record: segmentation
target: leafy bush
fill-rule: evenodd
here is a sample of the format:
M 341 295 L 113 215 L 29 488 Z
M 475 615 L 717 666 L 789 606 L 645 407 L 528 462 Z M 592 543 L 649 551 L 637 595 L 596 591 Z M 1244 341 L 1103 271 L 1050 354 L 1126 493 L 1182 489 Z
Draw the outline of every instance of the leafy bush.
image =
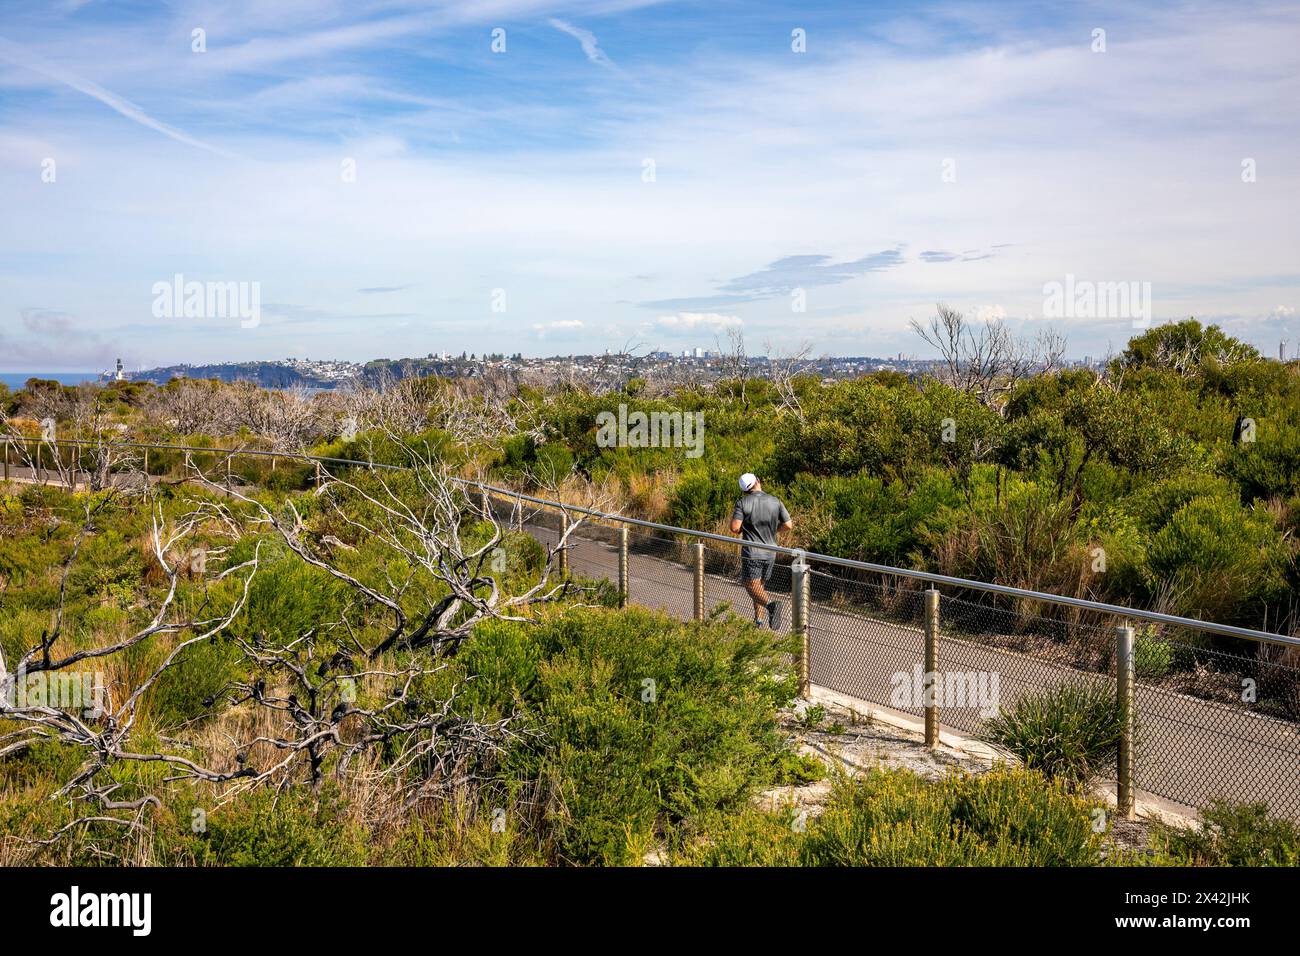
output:
M 1053 783 L 1037 773 L 1020 769 L 998 768 L 980 775 L 952 774 L 932 783 L 904 769 L 875 770 L 856 780 L 839 780 L 823 813 L 812 820 L 790 808 L 774 815 L 756 810 L 728 824 L 715 837 L 682 852 L 683 862 L 707 865 L 894 866 L 1086 866 L 1101 863 L 1102 834 L 1093 827 L 1095 804 L 1071 793 L 1061 782 Z
M 222 810 L 205 810 L 201 819 L 191 813 L 196 805 L 187 804 L 179 808 L 173 832 L 182 834 L 172 842 L 164 842 L 163 852 L 170 863 L 181 865 L 227 866 L 354 866 L 364 863 L 366 843 L 362 829 L 339 818 L 341 805 L 336 795 L 327 794 L 318 800 L 298 789 L 279 793 L 261 790 L 246 794 Z M 205 829 L 195 834 L 192 820 L 204 819 Z
M 148 702 L 154 720 L 162 727 L 172 726 L 210 713 L 214 699 L 237 674 L 237 667 L 241 657 L 232 642 L 213 639 L 192 645 L 182 652 L 176 663 L 163 672 L 151 690 Z
M 973 498 L 955 508 L 945 509 L 920 533 L 936 569 L 947 574 L 1071 596 L 1084 596 L 1091 576 L 1092 557 L 1087 547 L 1085 526 L 1074 515 L 1070 504 L 1049 487 L 1014 476 L 995 476 L 988 467 L 975 470 L 972 480 Z
M 1133 651 L 1134 659 L 1134 670 L 1138 678 L 1153 678 L 1162 676 L 1169 672 L 1174 662 L 1174 647 L 1157 637 L 1145 634 L 1136 634 L 1134 641 Z
M 1253 602 L 1275 598 L 1286 590 L 1284 571 L 1288 558 L 1286 545 L 1269 516 L 1256 510 L 1243 508 L 1238 502 L 1216 497 L 1200 497 L 1180 506 L 1148 542 L 1146 564 L 1151 589 L 1170 587 L 1177 595 L 1176 612 L 1225 622 L 1234 620 Z
M 1238 803 L 1216 798 L 1202 811 L 1199 825 L 1190 829 L 1156 822 L 1152 834 L 1152 844 L 1176 863 L 1183 865 L 1229 866 L 1300 866 L 1300 828 L 1289 821 L 1271 816 L 1265 803 Z
M 559 862 L 621 864 L 633 863 L 658 839 L 700 817 L 744 806 L 755 791 L 788 770 L 786 743 L 775 727 L 775 709 L 795 696 L 794 680 L 783 658 L 789 641 L 732 619 L 687 626 L 664 616 L 634 609 L 624 612 L 573 610 L 533 627 L 496 621 L 481 626 L 459 655 L 461 666 L 476 676 L 468 695 L 475 710 L 486 715 L 518 711 L 542 737 L 528 737 L 506 757 L 506 773 L 519 781 L 539 781 L 550 799 L 539 825 L 549 829 Z
M 1075 680 L 1052 689 L 1026 695 L 988 721 L 982 731 L 983 738 L 1003 747 L 1020 758 L 1028 768 L 1042 772 L 1049 779 L 1060 780 L 1077 789 L 1085 786 L 1116 758 L 1120 738 L 1121 721 L 1115 689 L 1104 681 Z
M 714 471 L 693 471 L 683 476 L 670 494 L 668 521 L 682 527 L 706 529 L 714 527 L 720 518 L 730 518 L 732 507 L 737 496 L 735 479 Z
M 778 435 L 772 461 L 774 476 L 788 483 L 801 473 L 822 476 L 861 474 L 907 482 L 928 465 L 944 465 L 964 477 L 1001 427 L 998 415 L 970 396 L 933 381 L 918 389 L 905 378 L 878 375 L 832 385 L 811 398 L 805 409 L 805 417 L 793 421 Z M 948 422 L 961 422 L 955 431 L 944 426 Z
M 924 534 L 933 526 L 942 525 L 946 510 L 960 505 L 960 495 L 951 477 L 942 469 L 930 468 L 919 474 L 912 488 L 866 475 L 826 478 L 801 477 L 789 488 L 788 505 L 796 516 L 802 547 L 853 559 L 899 565 L 912 561 Z

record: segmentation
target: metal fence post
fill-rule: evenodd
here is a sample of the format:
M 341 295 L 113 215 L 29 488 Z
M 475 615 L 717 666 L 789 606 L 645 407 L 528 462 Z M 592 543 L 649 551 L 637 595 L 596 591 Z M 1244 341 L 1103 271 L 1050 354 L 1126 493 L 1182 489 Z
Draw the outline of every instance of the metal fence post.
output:
M 10 477 L 10 442 L 7 438 L 4 443 L 5 448 L 4 457 L 4 480 L 8 481 Z
M 1126 624 L 1117 628 L 1116 678 L 1117 698 L 1120 720 L 1120 736 L 1117 760 L 1117 811 L 1127 819 L 1133 819 L 1135 806 L 1134 777 L 1134 738 L 1135 722 L 1134 699 L 1135 670 L 1134 653 L 1134 627 Z
M 226 461 L 226 482 L 227 490 L 230 490 L 232 486 L 232 471 L 233 455 L 228 455 Z
M 791 566 L 792 578 L 792 631 L 798 642 L 798 667 L 799 695 L 807 700 L 810 696 L 811 687 L 810 666 L 809 611 L 809 590 L 810 582 L 809 567 L 803 555 L 799 554 Z
M 629 582 L 629 532 L 626 525 L 621 525 L 619 537 L 618 580 L 619 602 L 619 608 L 627 608 L 630 599 Z
M 561 540 L 557 553 L 559 574 L 566 577 L 569 571 L 568 550 L 568 544 L 566 536 L 569 526 L 569 520 L 566 512 L 561 512 L 561 522 L 560 526 Z
M 693 596 L 694 620 L 701 621 L 705 618 L 705 550 L 703 542 L 697 542 L 694 546 L 695 553 L 694 558 L 694 579 Z
M 939 728 L 938 685 L 939 600 L 941 595 L 937 589 L 932 588 L 925 590 L 924 621 L 924 658 L 923 697 L 925 745 L 932 748 L 939 746 Z
M 143 470 L 146 486 L 148 485 L 149 467 L 149 450 L 147 446 L 143 451 Z

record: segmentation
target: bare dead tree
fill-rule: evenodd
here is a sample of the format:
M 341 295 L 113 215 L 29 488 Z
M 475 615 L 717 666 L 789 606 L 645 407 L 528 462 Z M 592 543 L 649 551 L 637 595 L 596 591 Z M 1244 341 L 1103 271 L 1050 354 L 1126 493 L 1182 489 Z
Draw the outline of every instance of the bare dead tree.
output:
M 380 584 L 366 584 L 340 567 L 333 555 L 347 544 L 310 529 L 291 501 L 281 510 L 221 486 L 196 468 L 192 476 L 215 494 L 172 521 L 150 493 L 152 557 L 164 580 L 143 626 L 97 646 L 65 649 L 68 580 L 112 495 L 86 499 L 84 520 L 63 563 L 55 621 L 11 667 L 0 652 L 0 761 L 54 739 L 84 753 L 83 763 L 56 790 L 55 799 L 72 804 L 75 818 L 39 840 L 15 839 L 45 848 L 82 829 L 111 826 L 141 831 L 164 786 L 187 783 L 214 787 L 217 807 L 253 786 L 320 786 L 328 776 L 387 782 L 405 807 L 471 783 L 508 741 L 527 731 L 514 729 L 514 717 L 478 722 L 460 704 L 464 688 L 459 683 L 430 700 L 429 680 L 448 666 L 446 658 L 477 623 L 489 618 L 527 621 L 529 608 L 575 590 L 568 581 L 553 581 L 554 556 L 581 522 L 575 519 L 553 546 L 536 580 L 509 591 L 502 576 L 509 531 L 523 525 L 522 508 L 515 507 L 507 524 L 475 489 L 439 473 L 431 457 L 420 457 L 410 485 L 369 472 L 354 479 L 333 477 L 318 491 L 332 524 L 379 544 L 412 569 L 400 579 L 382 571 Z M 198 643 L 226 639 L 240 652 L 236 678 L 205 704 L 220 713 L 245 714 L 219 742 L 201 747 L 143 732 L 138 717 L 151 689 Z M 230 628 L 247 608 L 254 578 L 261 571 L 266 531 L 299 559 L 344 583 L 353 597 L 339 619 L 295 634 L 270 637 L 250 619 L 236 632 Z M 35 679 L 75 680 L 81 670 L 164 639 L 161 661 L 140 678 L 110 686 L 105 706 L 92 710 L 26 692 Z M 390 614 L 394 624 L 373 648 L 358 636 L 358 614 L 373 622 Z M 249 533 L 259 535 L 251 559 L 235 563 L 221 540 L 236 541 Z M 201 601 L 181 592 L 182 581 L 197 576 L 214 584 L 233 578 L 234 590 L 205 588 Z M 166 768 L 159 783 L 146 785 L 124 768 L 149 764 Z M 431 577 L 447 593 L 426 599 Z M 207 568 L 227 564 L 208 579 Z
M 151 503 L 151 553 L 166 582 L 146 624 L 124 637 L 94 647 L 65 648 L 68 579 L 86 540 L 97 532 L 96 521 L 114 498 L 110 495 L 83 501 L 83 520 L 62 567 L 53 623 L 10 668 L 0 650 L 0 717 L 7 723 L 0 735 L 0 759 L 25 752 L 36 743 L 55 740 L 83 754 L 79 767 L 59 786 L 53 798 L 91 808 L 39 843 L 49 845 L 76 828 L 96 822 L 138 828 L 145 809 L 160 804 L 155 794 L 117 796 L 124 786 L 114 773 L 119 764 L 164 764 L 175 777 L 190 777 L 220 782 L 235 776 L 203 767 L 184 755 L 140 746 L 138 715 L 143 697 L 190 647 L 219 635 L 244 608 L 259 556 L 222 570 L 214 580 L 243 576 L 236 598 L 217 610 L 206 601 L 193 611 L 177 598 L 181 581 L 196 560 L 191 541 L 202 517 L 197 511 L 170 522 L 156 503 Z M 102 674 L 84 670 L 166 636 L 175 639 L 171 647 L 146 676 L 130 687 L 105 686 Z M 85 689 L 95 687 L 100 699 L 86 699 Z
M 184 435 L 197 434 L 224 436 L 235 433 L 240 425 L 231 387 L 218 382 L 187 379 L 175 379 L 151 392 L 144 403 L 145 413 L 151 419 Z
M 540 384 L 545 388 L 564 388 L 589 392 L 594 395 L 603 395 L 623 389 L 629 380 L 637 375 L 644 353 L 648 350 L 645 344 L 635 339 L 628 339 L 618 351 L 608 351 L 581 364 L 575 361 L 569 362 L 562 371 L 551 377 L 542 376 Z
M 463 448 L 481 446 L 499 450 L 505 438 L 520 434 L 530 435 L 536 439 L 542 438 L 541 424 L 531 410 L 515 403 L 517 389 L 506 377 L 488 375 L 476 379 L 447 381 L 434 394 L 430 410 L 433 423 L 450 435 L 455 443 Z
M 25 430 L 20 422 L 0 421 L 0 439 L 6 443 L 6 454 L 17 458 L 18 466 L 28 468 L 35 479 L 44 483 L 51 480 L 71 490 L 81 487 L 98 492 L 114 484 L 126 489 L 138 488 L 141 483 L 136 473 L 140 455 L 121 440 L 126 426 L 112 420 L 100 387 L 86 383 L 42 405 L 40 409 L 45 417 Z
M 1019 381 L 1032 374 L 1058 369 L 1064 350 L 1064 338 L 1053 330 L 1040 333 L 1032 343 L 1018 342 L 1001 319 L 986 321 L 977 328 L 966 320 L 962 313 L 940 303 L 928 323 L 911 320 L 911 328 L 940 355 L 939 379 L 957 390 L 973 395 L 987 406 L 1000 411 L 1003 404 L 1002 398 L 1011 392 Z
M 410 434 L 420 431 L 429 424 L 427 386 L 424 379 L 395 377 L 389 370 L 383 369 L 373 384 L 354 383 L 347 393 L 346 402 L 348 412 L 358 430 L 377 428 L 397 433 Z
M 391 649 L 432 648 L 436 653 L 455 646 L 486 618 L 529 622 L 526 612 L 531 606 L 555 601 L 574 589 L 570 581 L 552 582 L 558 552 L 567 546 L 583 519 L 579 516 L 568 522 L 557 542 L 549 547 L 538 581 L 515 594 L 505 593 L 491 563 L 503 551 L 509 531 L 523 526 L 522 510 L 512 512 L 510 525 L 503 525 L 483 490 L 447 475 L 431 451 L 408 448 L 409 462 L 400 474 L 412 483 L 403 488 L 398 477 L 372 465 L 362 473 L 366 481 L 327 473 L 316 493 L 335 522 L 348 529 L 359 540 L 378 543 L 400 558 L 407 571 L 400 579 L 387 578 L 383 586 L 367 584 L 343 569 L 313 537 L 291 499 L 279 512 L 253 497 L 229 488 L 225 493 L 255 509 L 259 522 L 273 530 L 296 556 L 348 586 L 366 606 L 386 609 L 393 619 L 388 634 L 368 655 L 374 659 Z M 446 592 L 436 600 L 427 596 L 413 610 L 406 601 L 421 576 L 439 582 Z M 487 523 L 491 531 L 478 542 L 468 540 L 463 529 L 468 516 Z M 200 472 L 198 478 L 215 490 L 223 490 Z
M 78 443 L 70 446 L 65 481 L 71 487 L 81 480 L 90 491 L 101 491 L 113 485 L 128 491 L 141 489 L 147 481 L 139 472 L 140 453 L 121 440 L 127 425 L 111 421 L 103 397 L 103 390 L 96 385 L 84 384 L 79 388 L 68 412 L 68 432 Z
M 1181 377 L 1187 377 L 1197 374 L 1206 359 L 1212 359 L 1225 365 L 1258 359 L 1253 349 L 1245 343 L 1234 341 L 1209 348 L 1204 340 L 1190 341 L 1176 341 L 1165 337 L 1158 342 L 1153 359 L 1158 366 L 1169 368 Z
M 801 343 L 798 349 L 788 353 L 783 350 L 777 349 L 769 341 L 764 343 L 764 348 L 769 357 L 768 374 L 780 400 L 779 411 L 788 411 L 801 421 L 805 416 L 795 383 L 795 378 L 806 370 L 812 347 L 808 341 Z
M 318 411 L 309 392 L 301 388 L 278 390 L 263 389 L 251 383 L 240 382 L 231 387 L 231 393 L 240 422 L 252 432 L 268 440 L 274 451 L 301 451 L 308 440 L 321 434 L 326 429 L 323 417 Z
M 253 677 L 232 683 L 226 693 L 227 706 L 251 705 L 273 716 L 275 730 L 240 741 L 235 752 L 236 764 L 249 766 L 250 754 L 259 748 L 273 757 L 229 789 L 226 799 L 243 790 L 272 782 L 282 784 L 302 774 L 314 789 L 321 787 L 331 760 L 335 776 L 347 776 L 376 746 L 391 745 L 398 756 L 382 770 L 382 776 L 399 781 L 407 807 L 423 797 L 467 783 L 478 760 L 498 752 L 513 735 L 513 717 L 483 723 L 463 716 L 457 708 L 464 686 L 458 685 L 442 700 L 421 700 L 416 686 L 449 665 L 410 655 L 396 668 L 357 665 L 366 655 L 323 647 L 315 630 L 280 644 L 242 640 L 236 642 L 252 668 Z
M 725 346 L 715 339 L 721 358 L 721 367 L 724 378 L 737 383 L 742 408 L 749 409 L 748 384 L 753 374 L 753 370 L 746 348 L 743 329 L 739 325 L 726 328 L 727 342 Z

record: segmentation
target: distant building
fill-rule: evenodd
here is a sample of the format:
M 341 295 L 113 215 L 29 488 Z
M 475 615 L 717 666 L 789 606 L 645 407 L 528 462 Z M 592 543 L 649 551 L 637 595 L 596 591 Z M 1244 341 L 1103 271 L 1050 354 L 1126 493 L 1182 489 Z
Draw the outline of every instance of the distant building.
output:
M 125 381 L 127 377 L 123 365 L 121 358 L 117 358 L 115 370 L 106 370 L 100 373 L 100 381 Z

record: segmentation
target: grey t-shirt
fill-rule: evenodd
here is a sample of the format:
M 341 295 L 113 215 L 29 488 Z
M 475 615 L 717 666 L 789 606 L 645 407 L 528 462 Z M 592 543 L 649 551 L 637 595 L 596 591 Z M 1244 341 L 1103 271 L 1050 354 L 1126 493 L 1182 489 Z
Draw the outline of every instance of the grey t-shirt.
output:
M 780 525 L 790 521 L 790 516 L 785 506 L 779 499 L 762 491 L 756 491 L 746 495 L 737 501 L 733 513 L 733 519 L 742 521 L 741 536 L 743 540 L 777 544 L 777 531 Z M 773 556 L 773 552 L 762 549 L 743 548 L 744 559 L 755 559 Z

